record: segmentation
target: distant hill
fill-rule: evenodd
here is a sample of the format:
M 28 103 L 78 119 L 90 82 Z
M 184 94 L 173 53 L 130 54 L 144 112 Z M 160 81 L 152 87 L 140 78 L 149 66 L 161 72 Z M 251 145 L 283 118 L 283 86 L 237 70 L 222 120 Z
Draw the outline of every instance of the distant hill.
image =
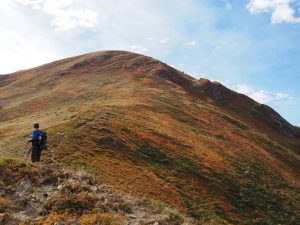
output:
M 27 137 L 30 132 L 33 122 L 38 121 L 49 133 L 50 148 L 55 151 L 55 159 L 75 169 L 83 169 L 96 175 L 99 180 L 113 189 L 141 198 L 145 196 L 165 202 L 196 219 L 217 224 L 297 224 L 300 219 L 300 190 L 299 186 L 300 152 L 300 129 L 292 125 L 271 108 L 258 103 L 246 96 L 235 92 L 218 83 L 203 79 L 197 80 L 159 61 L 149 57 L 124 51 L 102 51 L 69 58 L 31 69 L 0 77 L 0 154 L 7 156 L 22 157 Z

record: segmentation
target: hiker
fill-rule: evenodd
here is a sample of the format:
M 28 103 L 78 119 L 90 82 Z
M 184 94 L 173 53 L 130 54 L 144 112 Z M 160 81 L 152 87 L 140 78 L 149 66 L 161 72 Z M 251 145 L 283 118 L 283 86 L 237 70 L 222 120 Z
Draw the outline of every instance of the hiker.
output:
M 32 143 L 31 155 L 31 159 L 32 163 L 40 162 L 41 152 L 41 141 L 42 137 L 41 133 L 39 129 L 39 123 L 34 123 L 34 130 L 32 131 L 32 135 L 30 140 L 28 141 Z

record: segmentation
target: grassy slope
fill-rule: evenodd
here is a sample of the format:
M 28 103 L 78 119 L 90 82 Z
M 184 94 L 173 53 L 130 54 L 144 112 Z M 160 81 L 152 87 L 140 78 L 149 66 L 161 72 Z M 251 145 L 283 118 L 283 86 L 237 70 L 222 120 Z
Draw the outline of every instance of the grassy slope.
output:
M 0 98 L 2 106 L 0 113 L 0 153 L 7 155 L 17 155 L 21 157 L 25 138 L 29 133 L 32 122 L 38 120 L 50 133 L 50 143 L 56 147 L 56 158 L 72 166 L 85 169 L 96 174 L 103 182 L 117 189 L 138 196 L 148 196 L 162 200 L 198 218 L 234 223 L 249 222 L 282 223 L 293 224 L 299 211 L 299 174 L 299 138 L 287 135 L 280 128 L 275 127 L 266 120 L 252 116 L 248 111 L 257 108 L 259 113 L 260 105 L 242 95 L 222 90 L 220 99 L 212 89 L 219 85 L 204 80 L 198 81 L 178 72 L 151 58 L 125 52 L 100 52 L 64 60 L 26 71 L 0 78 Z M 57 132 L 64 132 L 63 140 Z

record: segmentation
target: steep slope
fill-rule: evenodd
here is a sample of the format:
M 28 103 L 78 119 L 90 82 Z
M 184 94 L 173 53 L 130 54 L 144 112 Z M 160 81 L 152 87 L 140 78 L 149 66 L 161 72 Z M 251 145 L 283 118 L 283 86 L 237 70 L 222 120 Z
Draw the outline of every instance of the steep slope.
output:
M 84 169 L 95 174 L 101 181 L 115 189 L 140 197 L 146 196 L 164 201 L 200 220 L 213 221 L 220 223 L 271 223 L 296 224 L 299 219 L 299 207 L 296 203 L 300 200 L 299 181 L 300 158 L 299 153 L 300 145 L 299 128 L 293 126 L 268 106 L 262 105 L 247 97 L 230 90 L 220 84 L 203 79 L 197 80 L 170 67 L 152 58 L 127 52 L 113 51 L 93 53 L 62 60 L 29 70 L 0 77 L 0 152 L 5 155 L 17 155 L 22 156 L 26 138 L 34 121 L 39 121 L 50 134 L 50 141 L 56 159 L 72 167 Z

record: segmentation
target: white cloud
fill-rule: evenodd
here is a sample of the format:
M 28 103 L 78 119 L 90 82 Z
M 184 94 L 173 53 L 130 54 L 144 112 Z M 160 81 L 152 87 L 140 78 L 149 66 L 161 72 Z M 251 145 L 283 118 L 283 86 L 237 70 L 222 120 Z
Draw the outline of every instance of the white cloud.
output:
M 40 10 L 45 13 L 52 17 L 51 25 L 57 28 L 57 30 L 70 30 L 76 28 L 93 28 L 97 25 L 98 19 L 98 14 L 96 11 L 89 9 L 78 9 L 74 8 L 72 0 L 13 0 L 17 3 L 26 6 L 30 6 L 36 10 Z
M 275 97 L 278 101 L 279 100 L 285 99 L 290 97 L 289 94 L 280 92 L 278 94 L 277 92 Z
M 33 6 L 34 7 L 37 9 L 41 8 L 39 6 L 45 1 L 43 0 L 14 0 L 15 2 L 23 5 Z
M 164 38 L 160 40 L 160 43 L 165 44 L 167 44 L 170 40 L 170 38 Z
M 250 94 L 250 97 L 260 103 L 267 103 L 274 100 L 274 97 L 270 95 L 264 90 L 260 90 L 256 91 Z
M 56 15 L 51 23 L 55 28 L 56 26 L 58 30 L 69 30 L 77 27 L 82 28 L 94 28 L 97 23 L 97 13 L 91 10 L 78 10 L 68 9 L 63 12 Z
M 271 13 L 271 20 L 273 24 L 286 22 L 289 23 L 300 23 L 300 17 L 296 17 L 295 14 L 295 9 L 293 8 L 292 3 L 296 3 L 298 4 L 298 8 L 296 10 L 299 10 L 299 6 L 300 1 L 298 0 L 251 0 L 247 6 L 247 8 L 250 12 L 252 14 L 265 13 L 263 12 Z
M 7 73 L 18 70 L 21 68 L 29 68 L 46 63 L 52 60 L 58 59 L 59 56 L 61 56 L 55 49 L 51 49 L 51 45 L 46 41 L 42 39 L 38 38 L 34 38 L 32 41 L 31 38 L 26 38 L 20 33 L 16 31 L 2 30 L 0 36 L 0 40 L 1 52 L 0 56 L 1 66 L 1 73 Z M 49 44 L 49 46 L 46 45 Z
M 190 46 L 191 47 L 197 45 L 197 41 L 193 40 L 192 41 L 186 42 L 182 45 L 186 46 Z
M 252 87 L 248 86 L 249 85 L 239 84 L 235 89 L 237 92 L 248 95 L 249 93 L 250 95 L 253 91 Z
M 1 29 L 0 36 L 0 47 L 1 51 L 0 58 L 1 65 L 0 70 L 0 74 L 4 74 L 14 72 L 18 70 L 30 68 L 61 58 L 66 56 L 62 48 L 53 43 L 52 39 L 53 37 L 49 32 L 35 25 L 35 21 L 29 15 L 29 17 L 20 12 L 12 0 L 0 0 L 0 13 L 1 17 L 0 24 Z
M 288 99 L 290 98 L 289 94 L 281 92 L 275 93 L 270 93 L 264 90 L 256 90 L 250 86 L 249 85 L 241 84 L 240 84 L 233 88 L 233 89 L 239 93 L 245 94 L 246 95 L 250 97 L 260 103 L 266 103 Z
M 94 51 L 113 49 L 120 50 L 129 50 L 140 53 L 147 53 L 156 58 L 164 60 L 174 46 L 169 42 L 172 38 L 172 44 L 179 43 L 187 37 L 180 33 L 182 29 L 183 24 L 179 23 L 183 17 L 186 18 L 190 15 L 198 15 L 199 10 L 191 0 L 187 4 L 177 0 L 175 5 L 173 0 L 159 1 L 154 5 L 152 1 L 138 0 L 133 0 L 125 1 L 121 0 L 105 1 L 92 0 L 88 1 L 74 0 L 0 0 L 0 13 L 1 17 L 0 24 L 1 31 L 0 36 L 6 36 L 6 41 L 0 41 L 1 57 L 0 75 L 18 70 L 25 69 L 58 59 Z M 209 18 L 209 10 L 202 10 L 206 12 L 205 18 Z M 69 30 L 63 33 L 53 31 L 60 30 Z M 182 8 L 182 12 L 178 14 L 178 7 Z M 15 32 L 11 35 L 12 27 Z M 93 28 L 91 29 L 79 29 L 81 28 Z
M 145 53 L 149 50 L 148 49 L 142 46 L 138 45 L 131 45 L 130 47 L 131 51 L 138 53 Z
M 8 8 L 11 0 L 1 0 L 0 3 L 0 10 L 3 10 Z

